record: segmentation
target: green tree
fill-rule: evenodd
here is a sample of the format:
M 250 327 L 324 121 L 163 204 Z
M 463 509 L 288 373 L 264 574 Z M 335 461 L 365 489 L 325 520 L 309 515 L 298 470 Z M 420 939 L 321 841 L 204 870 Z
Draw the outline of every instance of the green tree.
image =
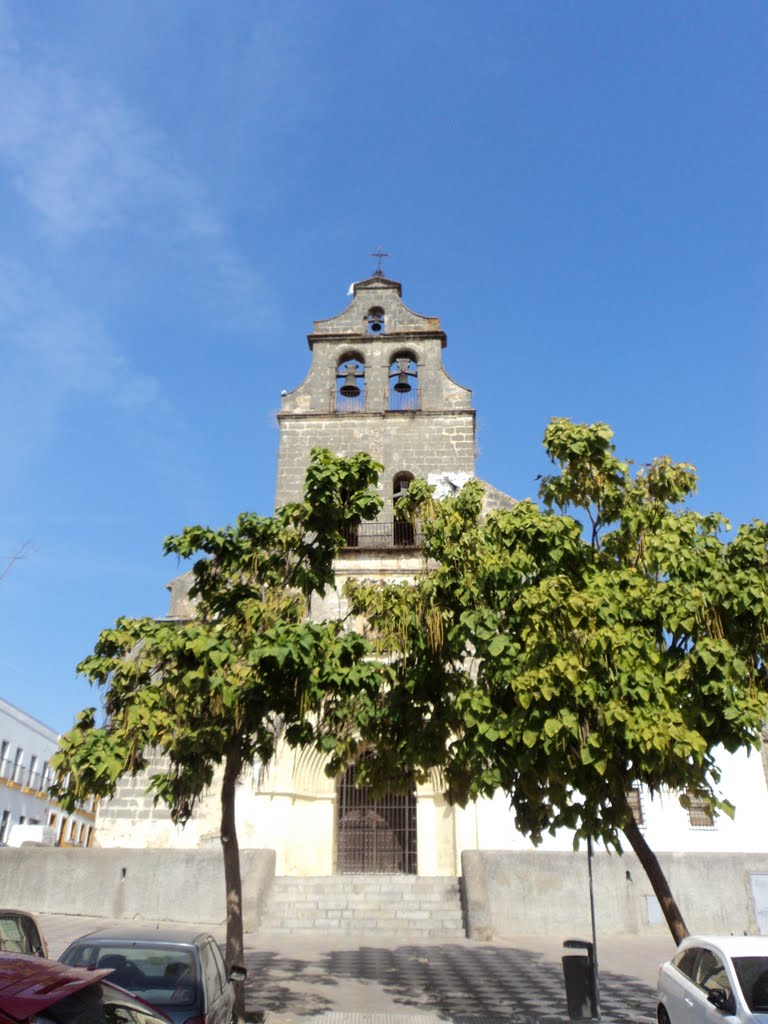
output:
M 328 688 L 337 689 L 339 675 L 361 676 L 372 670 L 361 659 L 367 649 L 363 640 L 334 621 L 320 624 L 307 621 L 311 595 L 320 594 L 333 582 L 333 559 L 344 542 L 345 531 L 375 517 L 382 502 L 373 492 L 380 467 L 366 454 L 343 458 L 315 449 L 307 472 L 304 501 L 279 509 L 273 517 L 241 514 L 234 525 L 218 530 L 195 525 L 164 541 L 164 553 L 195 560 L 193 567 L 194 618 L 184 622 L 123 618 L 99 635 L 94 651 L 77 669 L 103 690 L 104 724 L 98 726 L 96 708 L 83 710 L 52 762 L 59 776 L 58 794 L 64 806 L 71 809 L 88 795 L 111 797 L 121 776 L 147 770 L 153 752 L 163 754 L 168 767 L 152 775 L 149 789 L 169 806 L 174 822 L 183 824 L 191 815 L 196 799 L 211 785 L 216 767 L 222 765 L 221 834 L 225 872 L 228 968 L 243 961 L 243 929 L 240 869 L 235 813 L 235 784 L 244 767 L 256 759 L 268 763 L 280 736 L 297 745 L 313 735 L 307 721 Z M 237 1014 L 242 1021 L 244 1012 L 243 986 L 237 985 Z
M 542 508 L 529 500 L 484 516 L 482 486 L 472 481 L 455 497 L 436 503 L 424 482 L 413 482 L 400 511 L 421 517 L 425 539 L 425 570 L 413 584 L 356 586 L 350 593 L 353 611 L 364 616 L 381 655 L 378 680 L 359 690 L 341 689 L 328 704 L 319 726 L 319 743 L 333 755 L 332 770 L 351 758 L 360 739 L 375 746 L 376 755 L 361 766 L 364 780 L 379 786 L 395 778 L 412 781 L 434 766 L 443 769 L 448 799 L 460 803 L 501 789 L 508 794 L 518 827 L 538 844 L 546 830 L 573 829 L 576 841 L 592 836 L 620 852 L 623 834 L 643 864 L 676 942 L 688 931 L 658 862 L 634 820 L 626 794 L 635 785 L 678 790 L 683 801 L 702 797 L 716 811 L 734 812 L 720 793 L 716 749 L 758 746 L 767 700 L 766 662 L 768 613 L 767 526 L 759 520 L 741 527 L 730 544 L 722 536 L 728 525 L 721 515 L 704 515 L 685 505 L 698 482 L 693 467 L 663 457 L 636 469 L 616 456 L 610 427 L 557 420 L 550 423 L 543 444 L 557 471 L 541 480 Z

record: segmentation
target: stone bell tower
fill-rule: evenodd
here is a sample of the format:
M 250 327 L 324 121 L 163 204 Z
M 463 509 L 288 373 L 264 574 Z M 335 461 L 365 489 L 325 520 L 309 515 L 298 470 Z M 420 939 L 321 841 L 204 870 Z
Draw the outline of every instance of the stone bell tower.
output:
M 380 271 L 353 286 L 353 298 L 347 309 L 333 318 L 316 321 L 308 340 L 313 359 L 306 381 L 284 396 L 279 416 L 280 434 L 276 502 L 278 506 L 302 497 L 304 477 L 312 448 L 320 445 L 344 456 L 365 450 L 384 466 L 380 482 L 384 505 L 378 523 L 363 525 L 353 545 L 363 547 L 367 538 L 375 548 L 407 546 L 412 537 L 393 522 L 393 501 L 413 477 L 459 485 L 475 472 L 475 413 L 471 405 L 471 392 L 453 381 L 444 370 L 441 355 L 447 341 L 438 318 L 418 315 L 403 305 L 401 283 L 385 278 Z
M 348 578 L 408 579 L 422 567 L 421 542 L 417 525 L 394 519 L 394 502 L 415 477 L 439 485 L 438 493 L 449 493 L 475 474 L 475 417 L 469 390 L 452 381 L 441 364 L 446 337 L 437 318 L 418 315 L 403 305 L 401 285 L 378 272 L 353 286 L 353 300 L 340 315 L 315 322 L 308 340 L 313 359 L 305 381 L 284 396 L 278 418 L 280 429 L 276 505 L 302 498 L 305 473 L 313 447 L 323 447 L 343 456 L 365 450 L 384 467 L 379 482 L 383 506 L 377 521 L 361 523 L 349 536 L 335 563 L 336 588 L 313 598 L 310 614 L 315 620 L 343 617 L 346 611 L 343 583 Z M 355 784 L 357 765 L 351 765 L 341 778 L 329 781 L 320 755 L 299 754 L 296 769 L 293 754 L 279 759 L 270 783 L 274 788 L 273 805 L 279 794 L 301 794 L 301 801 L 291 803 L 290 833 L 275 842 L 281 872 L 301 874 L 364 873 L 455 875 L 459 858 L 453 809 L 447 809 L 437 775 L 406 793 L 373 794 Z M 317 838 L 310 850 L 303 837 L 311 834 Z

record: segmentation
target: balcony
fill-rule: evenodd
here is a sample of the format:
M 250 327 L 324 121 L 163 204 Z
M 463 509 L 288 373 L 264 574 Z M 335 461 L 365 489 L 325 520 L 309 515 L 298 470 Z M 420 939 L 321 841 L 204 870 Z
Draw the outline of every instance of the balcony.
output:
M 405 521 L 376 521 L 360 523 L 357 527 L 348 527 L 345 533 L 346 544 L 344 550 L 356 549 L 365 550 L 418 549 L 422 546 L 423 537 L 419 526 Z

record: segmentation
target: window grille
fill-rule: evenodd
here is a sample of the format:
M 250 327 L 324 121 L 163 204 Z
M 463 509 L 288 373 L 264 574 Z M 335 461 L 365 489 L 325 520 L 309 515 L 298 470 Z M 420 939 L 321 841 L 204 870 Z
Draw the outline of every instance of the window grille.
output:
M 627 800 L 636 824 L 641 828 L 645 825 L 643 804 L 642 801 L 642 795 L 639 787 L 633 787 L 627 794 Z
M 342 873 L 394 873 L 417 874 L 416 820 L 416 802 L 415 793 L 402 794 L 389 791 L 377 798 L 372 797 L 370 786 L 356 786 L 357 766 L 352 764 L 341 780 L 338 788 L 337 839 L 337 872 Z
M 693 796 L 690 792 L 687 796 L 688 807 L 687 808 L 690 825 L 693 828 L 713 828 L 715 824 L 712 809 L 708 802 L 702 798 Z

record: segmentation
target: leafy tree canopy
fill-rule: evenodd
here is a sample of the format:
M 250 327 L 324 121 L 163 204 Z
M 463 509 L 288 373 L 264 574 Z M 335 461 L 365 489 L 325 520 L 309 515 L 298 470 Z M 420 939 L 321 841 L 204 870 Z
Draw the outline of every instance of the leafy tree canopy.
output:
M 382 501 L 372 490 L 381 467 L 365 454 L 342 458 L 317 448 L 307 471 L 304 501 L 285 506 L 269 518 L 247 513 L 223 530 L 194 525 L 164 540 L 164 551 L 193 561 L 191 594 L 195 613 L 189 621 L 122 618 L 99 636 L 93 652 L 77 669 L 102 690 L 105 721 L 98 724 L 96 707 L 83 710 L 52 761 L 59 778 L 57 794 L 66 810 L 88 796 L 112 797 L 120 777 L 145 770 L 152 755 L 150 789 L 170 807 L 173 821 L 184 824 L 220 764 L 223 768 L 221 829 L 227 891 L 227 960 L 232 965 L 242 957 L 241 891 L 234 810 L 234 787 L 243 767 L 254 759 L 269 762 L 281 734 L 293 745 L 313 737 L 307 718 L 328 690 L 338 689 L 341 677 L 352 680 L 375 669 L 362 659 L 368 649 L 363 639 L 335 622 L 308 622 L 309 601 L 333 582 L 333 559 L 344 542 L 344 530 L 377 515 Z M 243 1001 L 240 990 L 237 1009 L 242 1017 Z
M 158 749 L 170 759 L 170 768 L 152 777 L 151 788 L 170 806 L 174 820 L 183 822 L 236 737 L 241 759 L 269 761 L 279 729 L 298 733 L 308 708 L 341 667 L 358 659 L 362 640 L 334 623 L 315 624 L 306 620 L 311 594 L 322 593 L 333 580 L 332 564 L 347 525 L 376 517 L 381 501 L 371 489 L 381 468 L 365 454 L 342 459 L 318 448 L 308 469 L 304 502 L 284 506 L 272 517 L 242 513 L 234 525 L 219 529 L 193 525 L 164 540 L 164 553 L 195 560 L 190 595 L 194 602 L 194 617 L 188 621 L 122 618 L 100 634 L 93 653 L 82 661 L 77 670 L 102 689 L 105 723 L 97 726 L 97 708 L 83 710 L 74 729 L 63 737 L 55 765 L 66 786 L 60 784 L 59 797 L 68 809 L 87 795 L 111 796 L 121 775 L 145 769 L 148 748 Z
M 768 576 L 766 572 L 767 524 L 757 521 L 741 527 L 730 544 L 723 537 L 729 525 L 721 515 L 704 515 L 685 505 L 698 482 L 693 467 L 663 457 L 636 468 L 616 456 L 610 427 L 552 420 L 543 441 L 556 472 L 541 479 L 542 508 L 529 500 L 484 516 L 482 485 L 470 481 L 457 496 L 436 503 L 424 482 L 414 482 L 399 511 L 423 519 L 425 570 L 414 584 L 355 586 L 350 595 L 354 612 L 364 615 L 382 656 L 380 681 L 371 690 L 341 695 L 322 724 L 324 747 L 335 754 L 333 770 L 347 759 L 358 732 L 378 753 L 360 768 L 374 785 L 442 768 L 448 797 L 460 803 L 501 789 L 508 792 L 518 827 L 538 844 L 544 832 L 564 827 L 618 849 L 625 834 L 642 860 L 648 857 L 625 795 L 635 783 L 656 791 L 666 785 L 732 814 L 733 808 L 719 793 L 718 745 L 730 751 L 758 744 L 767 698 Z M 657 889 L 663 909 L 679 919 L 672 934 L 684 935 L 684 925 L 663 887 Z

